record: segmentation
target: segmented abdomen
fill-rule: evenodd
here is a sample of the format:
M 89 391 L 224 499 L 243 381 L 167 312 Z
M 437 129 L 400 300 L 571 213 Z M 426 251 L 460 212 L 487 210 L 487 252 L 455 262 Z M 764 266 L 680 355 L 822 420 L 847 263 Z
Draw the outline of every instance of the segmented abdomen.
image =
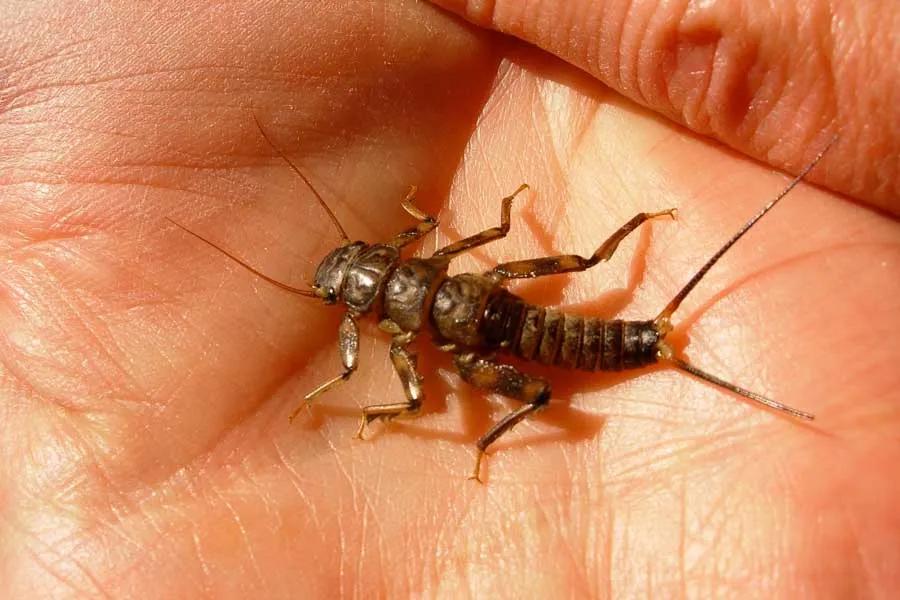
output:
M 496 291 L 488 301 L 482 322 L 482 333 L 487 344 L 504 349 L 527 360 L 536 360 L 544 364 L 591 371 L 603 370 L 614 371 L 639 367 L 657 361 L 659 333 L 652 321 L 606 320 L 567 314 L 561 311 L 530 304 L 503 289 Z

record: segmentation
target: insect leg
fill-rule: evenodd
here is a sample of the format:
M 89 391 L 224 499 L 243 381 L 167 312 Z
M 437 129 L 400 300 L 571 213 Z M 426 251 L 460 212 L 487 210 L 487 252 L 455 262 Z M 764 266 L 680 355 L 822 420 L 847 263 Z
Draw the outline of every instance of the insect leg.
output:
M 437 226 L 438 222 L 436 218 L 423 212 L 419 209 L 413 203 L 417 190 L 416 186 L 410 186 L 407 194 L 401 202 L 402 208 L 410 215 L 421 222 L 419 224 L 396 235 L 386 244 L 397 248 L 401 248 L 410 243 L 421 238 L 431 231 Z
M 415 336 L 412 332 L 405 332 L 394 336 L 390 350 L 390 358 L 401 381 L 406 398 L 406 402 L 393 403 L 374 405 L 364 407 L 356 437 L 361 440 L 366 427 L 373 421 L 377 419 L 388 420 L 403 414 L 416 414 L 421 406 L 423 395 L 421 384 L 422 379 L 417 370 L 416 355 L 410 352 L 406 347 L 411 343 Z
M 591 256 L 586 258 L 576 255 L 563 255 L 516 261 L 500 264 L 491 271 L 507 279 L 530 278 L 562 273 L 583 271 L 603 261 L 609 260 L 616 250 L 621 241 L 646 221 L 658 217 L 669 216 L 674 219 L 676 212 L 674 208 L 652 213 L 639 213 L 608 238 Z
M 467 251 L 504 237 L 508 234 L 510 227 L 510 216 L 512 201 L 518 194 L 528 188 L 527 184 L 521 184 L 513 193 L 502 200 L 501 209 L 501 225 L 498 227 L 491 228 L 456 242 L 438 250 L 433 256 L 444 256 L 448 258 L 452 258 Z
M 529 376 L 510 365 L 501 364 L 489 359 L 479 357 L 471 353 L 456 355 L 454 363 L 463 380 L 479 388 L 522 401 L 525 405 L 506 415 L 478 440 L 476 447 L 478 452 L 473 472 L 470 478 L 481 482 L 480 470 L 487 448 L 525 418 L 545 407 L 550 400 L 551 390 L 549 383 L 543 379 Z
M 352 312 L 346 312 L 339 328 L 339 348 L 344 369 L 341 374 L 315 388 L 304 397 L 304 402 L 293 411 L 289 417 L 289 421 L 293 421 L 299 412 L 314 399 L 349 378 L 357 368 L 359 349 L 359 331 L 355 316 Z

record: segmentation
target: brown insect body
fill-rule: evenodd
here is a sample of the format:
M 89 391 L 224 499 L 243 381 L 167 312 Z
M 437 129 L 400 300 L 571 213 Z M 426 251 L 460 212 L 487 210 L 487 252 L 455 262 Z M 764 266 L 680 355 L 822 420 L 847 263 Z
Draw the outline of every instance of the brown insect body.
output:
M 386 282 L 401 260 L 399 250 L 395 247 L 383 245 L 372 245 L 361 249 L 348 265 L 340 290 L 340 297 L 346 307 L 357 314 L 364 314 L 374 310 L 378 314 L 383 304 L 383 291 Z
M 649 219 L 674 215 L 674 210 L 638 214 L 614 233 L 589 257 L 565 255 L 504 263 L 485 273 L 448 276 L 447 269 L 454 256 L 504 237 L 509 232 L 511 203 L 525 184 L 501 203 L 501 224 L 444 247 L 428 258 L 402 259 L 400 249 L 435 229 L 438 220 L 418 210 L 412 202 L 416 189 L 412 187 L 400 205 L 420 223 L 382 244 L 351 243 L 339 222 L 303 174 L 282 154 L 290 166 L 311 188 L 345 241 L 318 264 L 313 289 L 295 288 L 268 277 L 206 239 L 176 223 L 181 228 L 219 250 L 260 277 L 291 292 L 324 300 L 328 304 L 342 303 L 347 309 L 339 329 L 339 346 L 343 372 L 305 395 L 308 402 L 351 376 L 357 368 L 359 337 L 357 319 L 372 313 L 381 319 L 380 328 L 393 335 L 390 357 L 404 389 L 405 401 L 364 407 L 358 437 L 372 421 L 417 413 L 424 397 L 415 356 L 408 347 L 420 332 L 428 328 L 441 348 L 454 354 L 454 364 L 464 380 L 482 389 L 520 400 L 524 405 L 505 416 L 477 441 L 478 452 L 473 478 L 477 479 L 486 448 L 526 417 L 547 406 L 551 394 L 549 382 L 497 361 L 495 353 L 508 353 L 548 365 L 588 371 L 615 371 L 642 367 L 663 360 L 695 376 L 771 408 L 801 418 L 810 419 L 814 416 L 754 393 L 705 372 L 676 355 L 663 341 L 671 329 L 670 317 L 705 274 L 759 219 L 770 211 L 820 160 L 834 139 L 781 193 L 758 212 L 707 261 L 655 319 L 623 321 L 580 316 L 531 304 L 508 291 L 504 286 L 508 280 L 582 271 L 610 258 L 625 237 Z M 292 420 L 303 405 L 291 414 Z
M 403 331 L 418 332 L 428 325 L 429 313 L 436 290 L 446 280 L 449 261 L 438 259 L 402 259 L 398 249 L 389 245 L 368 245 L 363 242 L 355 242 L 331 252 L 317 269 L 313 290 L 330 303 L 341 301 L 350 311 L 359 316 L 372 313 L 383 319 L 388 319 L 397 324 Z
M 491 275 L 468 275 L 456 276 L 470 280 L 477 278 L 482 280 L 477 288 L 488 291 L 477 302 L 477 339 L 471 339 L 467 331 L 463 339 L 454 338 L 457 322 L 447 323 L 446 313 L 437 306 L 432 315 L 440 334 L 449 340 L 475 347 L 496 348 L 513 354 L 525 360 L 535 360 L 543 364 L 588 371 L 616 371 L 640 367 L 657 362 L 659 349 L 657 345 L 662 336 L 653 321 L 604 320 L 600 318 L 579 316 L 529 303 L 499 286 L 497 278 Z M 453 305 L 456 290 L 445 284 L 438 293 L 440 298 L 446 289 L 447 305 Z M 456 303 L 466 303 L 468 299 L 456 299 Z
M 618 371 L 637 368 L 657 362 L 659 350 L 656 343 L 663 338 L 653 321 L 638 321 L 606 320 L 595 317 L 583 317 L 529 303 L 502 287 L 502 280 L 491 272 L 483 275 L 467 273 L 450 278 L 438 290 L 431 317 L 435 330 L 442 339 L 464 348 L 478 350 L 501 350 L 527 360 L 535 360 L 543 364 L 587 371 Z
M 316 276 L 316 289 L 327 290 L 325 298 L 338 298 L 359 316 L 373 311 L 380 319 L 388 319 L 404 331 L 418 333 L 429 327 L 442 344 L 454 344 L 456 350 L 506 351 L 526 360 L 535 360 L 543 364 L 588 371 L 616 371 L 641 367 L 658 361 L 658 342 L 663 338 L 653 321 L 606 320 L 594 317 L 584 317 L 528 303 L 502 287 L 503 280 L 492 273 L 447 276 L 449 261 L 440 259 L 402 259 L 396 247 L 382 245 L 367 246 L 360 241 L 331 252 L 319 266 Z

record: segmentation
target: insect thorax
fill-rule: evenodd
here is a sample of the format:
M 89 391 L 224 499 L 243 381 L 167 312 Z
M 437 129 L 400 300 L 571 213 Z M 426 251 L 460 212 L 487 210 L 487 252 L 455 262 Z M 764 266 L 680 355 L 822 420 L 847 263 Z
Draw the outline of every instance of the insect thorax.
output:
M 430 311 L 437 290 L 445 280 L 448 260 L 441 258 L 431 258 L 427 259 L 410 259 L 399 264 L 389 277 L 384 292 L 384 314 L 405 331 L 418 331 L 427 325 Z
M 432 322 L 439 335 L 446 340 L 465 346 L 474 347 L 484 345 L 482 323 L 486 305 L 492 294 L 499 289 L 499 283 L 497 279 L 484 275 L 467 273 L 454 276 L 444 281 L 437 290 L 431 312 Z
M 341 297 L 345 305 L 351 310 L 360 314 L 373 310 L 380 312 L 385 284 L 400 262 L 399 250 L 393 246 L 379 244 L 370 246 L 360 251 L 347 269 L 341 289 Z
M 368 245 L 363 242 L 354 242 L 354 243 L 339 247 L 332 251 L 320 262 L 315 275 L 315 288 L 321 291 L 327 302 L 333 303 L 340 295 L 348 271 L 355 259 Z

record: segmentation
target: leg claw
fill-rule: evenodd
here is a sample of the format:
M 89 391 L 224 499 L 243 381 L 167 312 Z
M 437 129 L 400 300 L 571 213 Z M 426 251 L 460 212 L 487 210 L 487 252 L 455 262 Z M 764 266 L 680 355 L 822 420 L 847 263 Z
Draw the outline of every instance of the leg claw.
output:
M 481 466 L 485 453 L 479 449 L 479 453 L 477 456 L 475 465 L 472 474 L 468 478 L 468 480 L 475 480 L 480 484 L 484 484 L 484 482 L 480 476 Z
M 305 409 L 308 411 L 311 409 L 312 403 L 308 401 L 304 401 L 304 403 L 299 406 L 290 414 L 288 418 L 289 424 L 292 424 L 299 415 L 302 410 Z
M 389 420 L 390 415 L 371 415 L 365 412 L 364 411 L 361 417 L 359 428 L 355 436 L 355 439 L 364 440 L 363 434 L 365 433 L 366 429 L 373 421 L 381 419 L 385 421 Z

